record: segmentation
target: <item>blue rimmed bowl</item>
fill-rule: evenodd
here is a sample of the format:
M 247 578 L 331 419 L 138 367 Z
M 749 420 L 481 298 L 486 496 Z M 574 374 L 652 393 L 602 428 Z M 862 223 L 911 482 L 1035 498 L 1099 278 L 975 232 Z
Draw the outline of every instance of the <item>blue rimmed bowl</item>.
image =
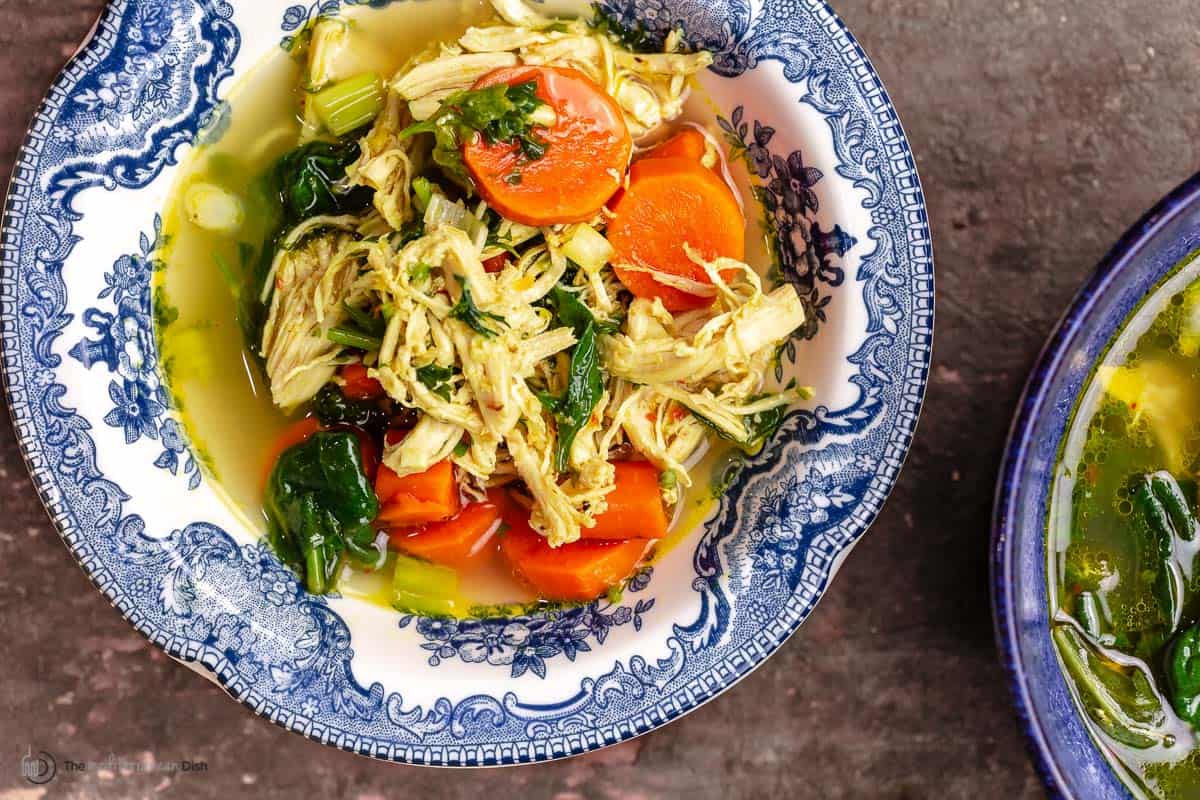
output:
M 1200 247 L 1200 178 L 1198 174 L 1176 189 L 1128 231 L 1107 256 L 1073 302 L 1040 354 L 1017 410 L 1001 470 L 994 513 L 992 547 L 992 584 L 994 619 L 1000 652 L 1016 699 L 1019 715 L 1039 771 L 1052 796 L 1080 800 L 1124 800 L 1133 797 L 1118 779 L 1086 727 L 1062 673 L 1050 635 L 1046 525 L 1054 468 L 1075 407 L 1095 364 L 1130 317 L 1162 280 Z M 1194 274 L 1200 268 L 1194 262 L 1185 269 Z
M 811 312 L 809 324 L 786 348 L 783 369 L 817 388 L 816 402 L 791 413 L 774 443 L 744 465 L 717 510 L 616 602 L 603 600 L 557 615 L 461 621 L 411 618 L 341 597 L 310 597 L 223 499 L 195 456 L 164 389 L 154 331 L 153 272 L 161 266 L 159 214 L 190 147 L 217 135 L 238 105 L 229 88 L 262 57 L 318 15 L 388 0 L 328 0 L 293 6 L 281 0 L 113 0 L 88 41 L 59 76 L 34 118 L 14 171 L 4 219 L 0 292 L 4 376 L 15 427 L 36 486 L 71 552 L 116 609 L 157 646 L 206 675 L 254 712 L 317 741 L 385 760 L 438 765 L 488 765 L 538 761 L 581 753 L 647 732 L 713 698 L 764 660 L 809 616 L 848 551 L 870 525 L 896 480 L 916 425 L 929 364 L 934 278 L 924 202 L 909 148 L 889 99 L 861 50 L 829 7 L 817 0 L 644 0 L 608 9 L 659 31 L 682 24 L 691 43 L 715 51 L 715 64 L 703 79 L 743 181 L 757 182 L 783 280 L 795 285 Z

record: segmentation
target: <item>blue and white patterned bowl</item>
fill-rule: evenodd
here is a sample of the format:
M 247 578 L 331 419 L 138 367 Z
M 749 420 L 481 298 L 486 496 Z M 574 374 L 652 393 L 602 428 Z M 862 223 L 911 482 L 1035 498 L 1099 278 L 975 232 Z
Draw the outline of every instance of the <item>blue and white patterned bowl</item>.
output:
M 792 413 L 774 443 L 746 465 L 706 524 L 613 603 L 603 600 L 564 614 L 457 622 L 410 618 L 345 599 L 310 597 L 219 497 L 194 458 L 162 385 L 153 331 L 152 272 L 158 267 L 159 215 L 181 160 L 196 139 L 219 135 L 231 109 L 223 100 L 232 81 L 315 15 L 337 11 L 337 0 L 290 5 L 284 0 L 114 0 L 37 112 L 14 172 L 4 222 L 2 283 L 3 365 L 11 411 L 35 484 L 68 546 L 100 590 L 135 627 L 169 654 L 203 672 L 257 714 L 323 743 L 383 759 L 433 765 L 488 765 L 537 761 L 576 754 L 629 738 L 672 720 L 719 693 L 759 664 L 807 618 L 851 546 L 867 529 L 896 479 L 918 419 L 932 337 L 933 273 L 924 202 L 909 148 L 888 98 L 861 49 L 821 0 L 635 0 L 639 15 L 657 29 L 682 23 L 691 41 L 716 52 L 714 68 L 703 78 L 744 171 L 761 177 L 763 201 L 778 237 L 783 278 L 795 284 L 813 311 L 811 324 L 787 348 L 787 359 L 817 390 L 818 404 Z M 345 0 L 345 5 L 384 5 L 388 0 Z M 617 5 L 611 11 L 630 18 L 633 7 Z
M 1060 669 L 1050 633 L 1045 526 L 1058 451 L 1079 396 L 1095 364 L 1127 319 L 1170 272 L 1200 247 L 1200 178 L 1198 174 L 1175 190 L 1124 235 L 1087 282 L 1048 341 L 1032 373 L 1017 410 L 1000 475 L 993 521 L 992 558 L 993 611 L 999 648 L 1017 701 L 1018 711 L 1039 771 L 1053 796 L 1078 800 L 1124 800 L 1132 796 L 1117 778 L 1087 730 Z M 1200 264 L 1193 262 L 1179 278 L 1195 280 L 1200 274 Z

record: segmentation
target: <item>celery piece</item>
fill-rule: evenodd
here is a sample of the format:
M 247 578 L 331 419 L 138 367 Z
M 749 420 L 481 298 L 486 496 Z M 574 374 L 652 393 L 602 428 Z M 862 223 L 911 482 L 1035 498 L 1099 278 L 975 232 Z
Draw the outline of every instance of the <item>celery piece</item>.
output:
M 429 204 L 433 194 L 433 189 L 429 181 L 423 177 L 417 177 L 412 180 L 413 200 L 413 204 L 418 213 L 424 214 Z
M 432 615 L 451 615 L 459 605 L 455 599 L 458 587 L 458 576 L 456 570 L 397 553 L 393 578 L 393 605 L 400 609 Z
M 602 269 L 614 255 L 614 249 L 602 234 L 585 224 L 580 224 L 575 227 L 562 247 L 563 254 L 582 268 L 586 273 L 595 273 Z
M 334 84 L 313 96 L 311 101 L 318 116 L 330 132 L 339 137 L 351 132 L 374 120 L 383 108 L 384 100 L 379 77 L 374 73 L 362 73 Z

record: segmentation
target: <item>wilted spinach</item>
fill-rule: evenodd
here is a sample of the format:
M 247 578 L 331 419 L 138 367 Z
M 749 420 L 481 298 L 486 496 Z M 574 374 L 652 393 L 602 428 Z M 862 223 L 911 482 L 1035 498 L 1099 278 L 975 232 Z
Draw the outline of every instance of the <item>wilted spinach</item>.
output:
M 1167 654 L 1167 669 L 1166 673 L 1168 689 L 1175 710 L 1180 717 L 1194 725 L 1200 726 L 1200 623 L 1187 627 L 1176 637 Z
M 1161 743 L 1168 734 L 1165 728 L 1167 714 L 1153 688 L 1152 680 L 1142 667 L 1120 664 L 1106 657 L 1101 649 L 1087 640 L 1071 625 L 1061 624 L 1053 627 L 1052 636 L 1068 672 L 1079 691 L 1081 702 L 1090 717 L 1103 731 L 1114 739 L 1131 747 L 1145 749 Z
M 546 298 L 546 304 L 554 313 L 559 322 L 564 326 L 572 328 L 577 338 L 581 337 L 588 323 L 594 322 L 598 334 L 615 334 L 619 329 L 619 323 L 615 320 L 597 318 L 593 313 L 578 297 L 574 292 L 560 284 L 556 284 Z
M 294 224 L 317 215 L 356 213 L 366 208 L 371 202 L 374 190 L 363 186 L 350 186 L 345 183 L 346 168 L 360 156 L 360 146 L 356 136 L 352 134 L 337 142 L 313 141 L 294 149 L 279 159 L 274 168 L 274 180 L 289 224 Z
M 331 382 L 322 387 L 313 399 L 313 411 L 324 426 L 329 427 L 337 425 L 348 425 L 359 428 L 376 435 L 382 435 L 391 422 L 391 414 L 375 400 L 363 400 L 347 398 L 338 385 Z
M 720 438 L 734 442 L 747 453 L 754 453 L 772 438 L 781 425 L 786 415 L 787 405 L 780 405 L 766 410 L 743 416 L 742 420 L 747 432 L 746 439 L 739 439 L 731 435 L 700 413 L 692 410 L 693 415 Z M 749 398 L 751 402 L 762 399 L 763 395 Z
M 270 522 L 270 541 L 280 557 L 302 575 L 309 593 L 323 594 L 332 590 L 342 558 L 348 554 L 358 562 L 377 567 L 384 555 L 374 547 L 375 534 L 370 524 L 379 511 L 377 498 L 363 471 L 358 439 L 354 434 L 346 432 L 318 432 L 305 441 L 286 450 L 280 457 L 271 473 L 266 493 L 265 506 Z
M 476 332 L 486 337 L 493 337 L 497 334 L 496 330 L 488 325 L 489 320 L 504 325 L 504 319 L 498 315 L 480 310 L 475 304 L 471 295 L 469 285 L 461 277 L 456 275 L 461 287 L 461 297 L 450 312 L 450 316 L 463 322 Z
M 626 24 L 613 14 L 598 4 L 593 4 L 593 18 L 588 23 L 593 29 L 608 36 L 627 49 L 636 53 L 648 53 L 662 51 L 662 37 L 647 28 L 641 20 L 631 25 Z
M 447 401 L 451 398 L 451 379 L 457 373 L 454 368 L 441 366 L 433 363 L 416 368 L 417 379 L 435 394 Z

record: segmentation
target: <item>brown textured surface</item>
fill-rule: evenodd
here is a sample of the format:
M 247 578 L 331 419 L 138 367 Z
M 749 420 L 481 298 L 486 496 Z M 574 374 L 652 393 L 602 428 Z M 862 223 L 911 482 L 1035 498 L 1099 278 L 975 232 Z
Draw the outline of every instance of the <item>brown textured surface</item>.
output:
M 987 596 L 988 519 L 995 471 L 1012 406 L 1036 350 L 1082 279 L 1124 228 L 1197 165 L 1200 33 L 1192 0 L 1164 0 L 1151 4 L 1093 0 L 839 0 L 838 9 L 874 59 L 902 114 L 924 179 L 935 237 L 939 295 L 935 365 L 919 436 L 896 493 L 802 632 L 736 689 L 672 725 L 630 743 L 566 762 L 508 770 L 466 773 L 387 766 L 314 745 L 255 718 L 203 680 L 146 645 L 89 585 L 49 525 L 25 474 L 10 426 L 0 425 L 0 800 L 43 796 L 19 777 L 18 760 L 29 744 L 72 759 L 204 760 L 209 772 L 172 778 L 103 772 L 59 776 L 45 796 L 277 797 L 574 798 L 1010 798 L 1039 796 L 995 658 Z M 0 172 L 6 175 L 35 102 L 93 21 L 101 0 L 0 0 Z

